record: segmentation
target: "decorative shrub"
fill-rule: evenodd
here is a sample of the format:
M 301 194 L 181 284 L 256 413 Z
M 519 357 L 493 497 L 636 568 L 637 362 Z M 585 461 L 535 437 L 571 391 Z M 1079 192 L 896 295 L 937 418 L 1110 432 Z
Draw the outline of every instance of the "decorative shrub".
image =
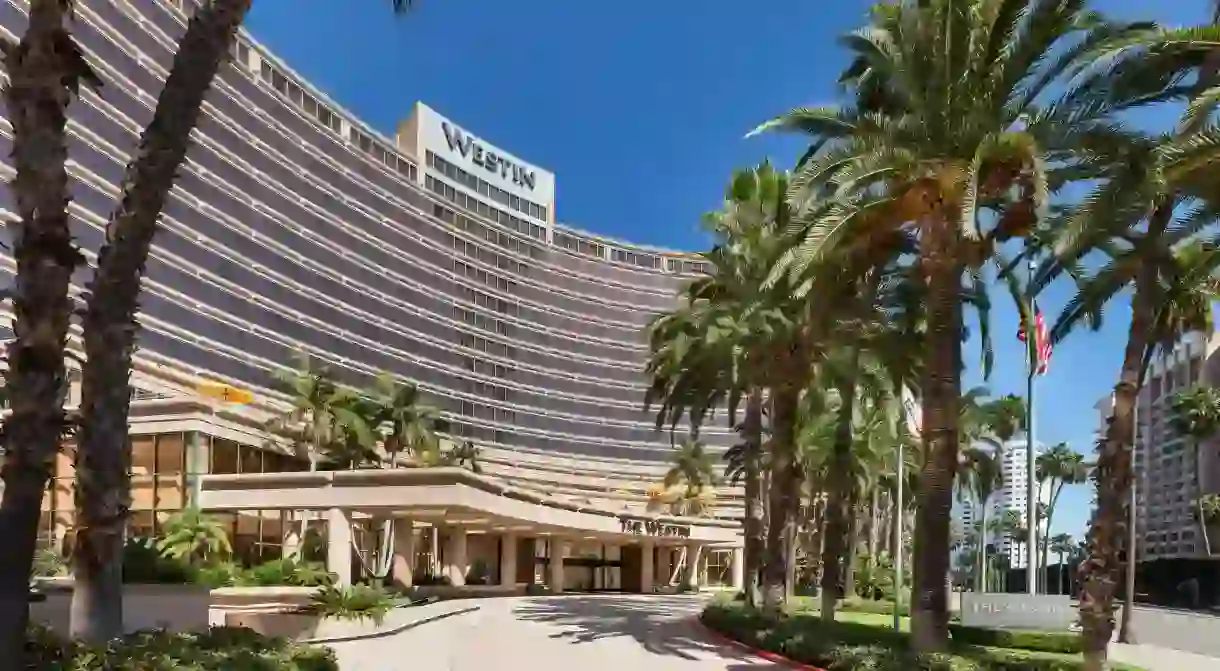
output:
M 546 595 L 551 593 L 550 589 L 546 586 L 540 583 L 531 582 L 525 585 L 525 595 L 535 596 Z
M 321 588 L 312 595 L 308 611 L 325 617 L 346 620 L 360 620 L 369 619 L 379 625 L 393 606 L 392 596 L 381 587 L 366 585 L 339 586 L 328 585 Z
M 68 564 L 62 555 L 53 549 L 45 548 L 35 554 L 31 573 L 33 577 L 56 577 L 69 575 L 69 568 Z
M 193 571 L 185 562 L 163 556 L 156 546 L 154 538 L 134 537 L 127 540 L 124 547 L 123 564 L 123 582 L 128 583 L 161 584 L 186 584 L 192 582 Z
M 213 589 L 236 585 L 244 570 L 238 565 L 231 562 L 219 562 L 196 569 L 193 581 L 197 584 Z
M 230 671 L 238 669 L 265 671 L 338 671 L 338 665 L 333 652 L 326 648 L 300 645 L 285 639 L 264 636 L 248 629 L 219 627 L 203 633 L 171 633 L 160 631 L 136 632 L 104 647 L 96 647 L 61 639 L 43 627 L 31 627 L 27 632 L 26 648 L 28 668 L 50 671 L 168 671 L 182 669 L 194 671 Z
M 919 655 L 908 648 L 908 635 L 889 628 L 849 622 L 824 622 L 816 615 L 802 613 L 773 620 L 736 602 L 727 599 L 711 603 L 700 618 L 709 627 L 753 647 L 781 654 L 796 661 L 832 671 L 867 669 L 874 671 L 1081 671 L 1084 661 L 1077 655 L 1066 655 L 964 644 L 955 638 L 949 654 Z
M 958 624 L 950 624 L 949 628 L 953 640 L 958 643 L 1036 651 L 1075 654 L 1081 653 L 1083 649 L 1081 637 L 1077 634 L 1065 632 L 1016 631 L 967 626 Z

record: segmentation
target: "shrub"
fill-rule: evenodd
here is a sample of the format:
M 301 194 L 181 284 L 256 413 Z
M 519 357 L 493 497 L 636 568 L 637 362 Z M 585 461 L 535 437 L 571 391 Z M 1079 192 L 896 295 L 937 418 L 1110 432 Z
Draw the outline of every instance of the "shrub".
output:
M 127 540 L 124 547 L 123 562 L 123 581 L 127 583 L 162 584 L 186 584 L 192 582 L 193 572 L 185 562 L 163 556 L 158 550 L 154 538 L 134 537 Z
M 840 607 L 843 612 L 851 612 L 888 615 L 893 614 L 895 605 L 892 600 L 875 600 L 854 598 L 840 602 Z M 899 615 L 905 617 L 909 616 L 909 606 L 906 602 L 899 605 Z
M 69 573 L 69 567 L 63 556 L 55 550 L 50 548 L 44 548 L 35 554 L 32 567 L 32 577 L 55 577 L 64 576 Z
M 332 618 L 348 620 L 360 620 L 369 619 L 379 625 L 385 616 L 394 606 L 390 594 L 380 587 L 365 585 L 339 586 L 329 585 L 321 588 L 313 594 L 308 610 L 325 618 Z
M 333 651 L 325 648 L 305 646 L 284 639 L 264 636 L 248 629 L 220 627 L 201 633 L 172 633 L 160 631 L 136 632 L 101 648 L 61 639 L 42 627 L 32 627 L 27 631 L 26 648 L 29 668 L 51 671 L 166 671 L 173 669 L 189 669 L 193 671 L 230 671 L 236 669 L 257 669 L 261 671 L 339 671 Z
M 196 569 L 193 581 L 197 584 L 213 589 L 232 586 L 238 583 L 242 573 L 242 568 L 234 563 L 230 562 L 219 562 Z
M 1083 650 L 1082 638 L 1077 634 L 1062 632 L 1046 632 L 1006 630 L 950 624 L 950 631 L 953 641 L 965 644 L 1035 651 L 1072 654 L 1080 654 Z
M 525 594 L 533 596 L 546 595 L 551 593 L 548 587 L 542 584 L 530 582 L 525 587 Z
M 1032 651 L 965 645 L 955 635 L 951 653 L 919 656 L 908 649 L 908 635 L 888 628 L 848 622 L 825 622 L 811 614 L 790 615 L 773 620 L 728 599 L 714 602 L 704 610 L 701 619 L 709 627 L 754 647 L 778 653 L 796 661 L 832 671 L 863 669 L 875 671 L 1081 671 L 1084 662 L 1077 656 L 1058 655 Z
M 452 586 L 452 581 L 449 576 L 428 574 L 417 578 L 413 582 L 414 585 L 419 586 Z

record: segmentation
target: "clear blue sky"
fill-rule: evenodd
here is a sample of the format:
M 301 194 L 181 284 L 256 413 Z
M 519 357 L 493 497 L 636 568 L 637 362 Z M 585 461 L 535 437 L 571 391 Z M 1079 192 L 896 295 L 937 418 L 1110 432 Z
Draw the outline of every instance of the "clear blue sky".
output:
M 752 3 L 724 0 L 622 0 L 608 3 L 571 0 L 418 0 L 415 12 L 395 21 L 386 0 L 258 0 L 247 24 L 255 36 L 315 84 L 372 125 L 388 133 L 419 99 L 495 144 L 556 173 L 558 219 L 573 226 L 637 242 L 693 250 L 706 244 L 699 230 L 700 215 L 718 205 L 730 171 L 769 158 L 787 168 L 802 148 L 797 140 L 772 137 L 743 140 L 745 131 L 792 106 L 833 102 L 835 79 L 845 61 L 835 37 L 861 24 L 871 3 L 860 0 L 764 0 Z M 1037 438 L 1048 443 L 1067 441 L 1080 451 L 1091 453 L 1097 418 L 1092 406 L 1114 384 L 1128 311 L 1116 304 L 1102 333 L 1075 335 L 1056 350 L 1050 375 L 1039 381 Z M 998 293 L 993 321 L 998 365 L 987 385 L 994 393 L 1024 393 L 1022 350 L 1015 340 L 1016 314 Z M 1093 7 L 1125 17 L 1151 18 L 1175 25 L 1202 22 L 1206 16 L 1206 0 L 1096 0 Z M 1066 493 L 1054 526 L 1081 538 L 1087 522 L 1091 486 Z M 1051 317 L 1068 295 L 1065 287 L 1053 287 L 1041 303 Z M 979 383 L 976 365 L 967 384 Z

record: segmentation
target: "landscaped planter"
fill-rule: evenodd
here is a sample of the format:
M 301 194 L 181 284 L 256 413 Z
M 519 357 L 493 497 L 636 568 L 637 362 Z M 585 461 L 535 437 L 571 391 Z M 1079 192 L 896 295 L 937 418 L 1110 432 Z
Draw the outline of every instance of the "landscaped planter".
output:
M 165 584 L 125 584 L 123 588 L 124 610 L 124 630 L 130 632 L 145 629 L 165 629 L 171 631 L 206 631 L 210 625 L 210 598 L 208 588 L 193 585 Z M 72 578 L 50 578 L 36 580 L 37 588 L 46 596 L 45 600 L 29 603 L 30 620 L 46 625 L 61 635 L 68 635 L 73 585 Z

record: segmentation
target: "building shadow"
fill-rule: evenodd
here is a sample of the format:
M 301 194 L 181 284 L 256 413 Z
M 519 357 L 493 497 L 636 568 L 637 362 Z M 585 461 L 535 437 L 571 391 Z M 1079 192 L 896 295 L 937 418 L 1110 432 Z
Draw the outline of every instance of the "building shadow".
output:
M 512 613 L 518 620 L 548 625 L 554 630 L 549 637 L 575 644 L 588 643 L 608 638 L 627 637 L 652 654 L 677 657 L 693 661 L 708 661 L 717 657 L 734 662 L 724 668 L 733 671 L 752 671 L 773 670 L 779 667 L 713 638 L 694 620 L 706 599 L 693 595 L 649 595 L 581 596 L 571 595 L 530 599 L 514 606 Z

